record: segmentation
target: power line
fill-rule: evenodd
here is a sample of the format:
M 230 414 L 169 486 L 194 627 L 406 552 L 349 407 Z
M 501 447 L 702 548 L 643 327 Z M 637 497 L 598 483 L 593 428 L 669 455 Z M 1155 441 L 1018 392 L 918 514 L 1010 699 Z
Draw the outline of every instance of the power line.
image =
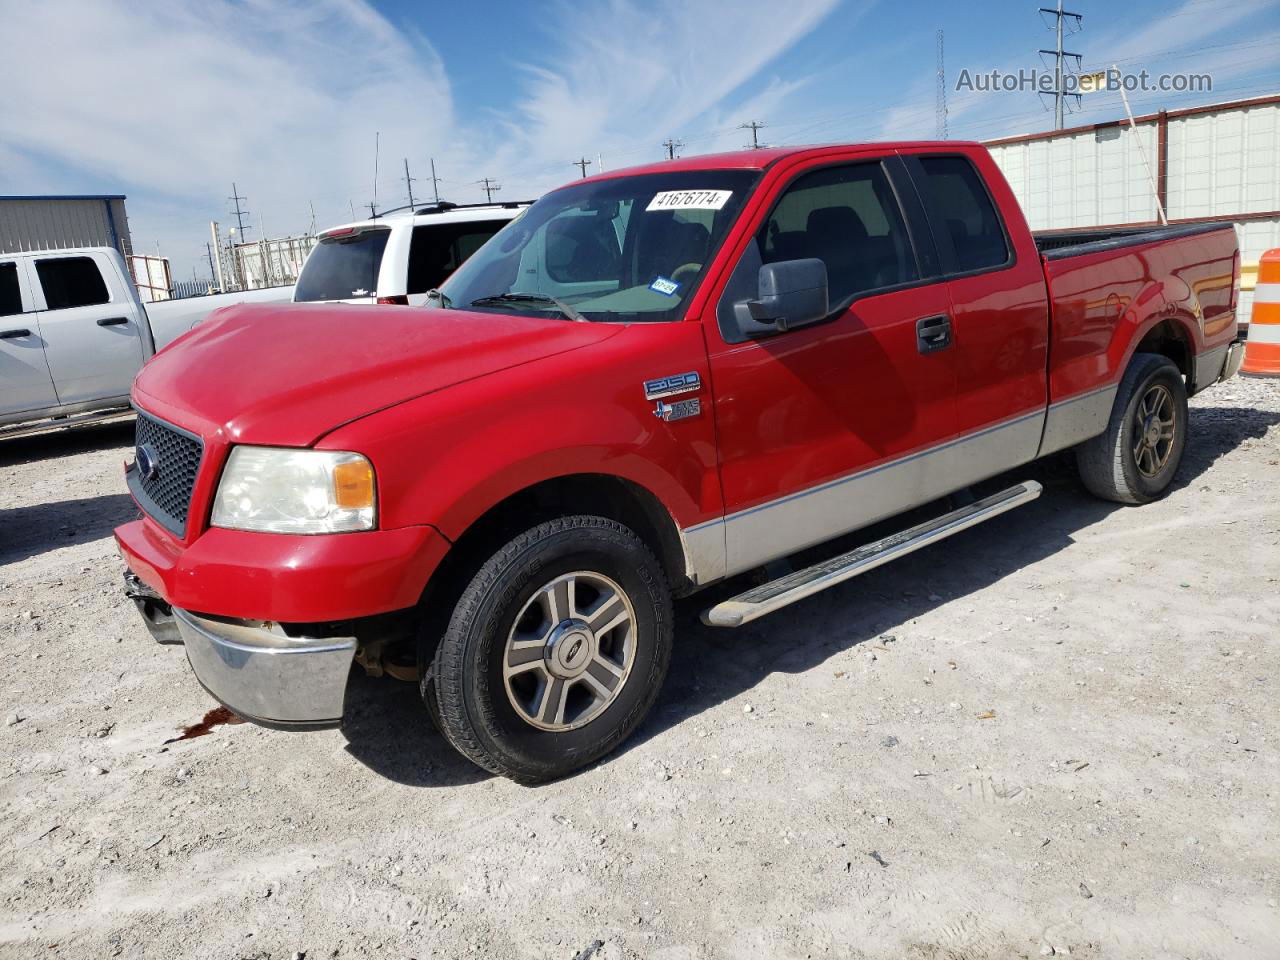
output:
M 1053 55 L 1055 59 L 1055 84 L 1052 93 L 1055 104 L 1055 121 L 1056 129 L 1062 129 L 1064 125 L 1064 115 L 1065 97 L 1074 95 L 1079 105 L 1080 93 L 1068 94 L 1064 89 L 1064 58 L 1075 57 L 1077 69 L 1081 66 L 1081 55 L 1065 51 L 1063 47 L 1063 35 L 1064 19 L 1074 18 L 1077 29 L 1082 28 L 1082 15 L 1063 10 L 1062 0 L 1057 0 L 1056 8 L 1039 7 L 1041 14 L 1047 13 L 1055 15 L 1056 47 L 1053 51 L 1041 49 L 1038 53 Z
M 764 127 L 764 122 L 752 121 L 741 124 L 738 129 L 750 129 L 752 134 L 752 140 L 751 149 L 760 149 L 762 145 L 758 142 L 758 130 Z
M 481 184 L 486 193 L 487 202 L 492 203 L 492 193 L 501 190 L 501 185 L 491 178 L 487 177 L 475 182 Z
M 578 161 L 574 161 L 571 165 L 580 167 L 582 179 L 587 176 L 586 167 L 592 163 L 592 161 L 583 157 Z

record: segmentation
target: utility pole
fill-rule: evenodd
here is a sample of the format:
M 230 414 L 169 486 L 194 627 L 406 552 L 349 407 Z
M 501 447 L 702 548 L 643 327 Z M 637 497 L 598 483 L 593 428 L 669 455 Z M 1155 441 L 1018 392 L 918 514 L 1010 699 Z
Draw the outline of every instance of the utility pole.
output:
M 407 185 L 409 205 L 411 212 L 414 207 L 414 202 L 412 190 L 412 183 L 415 180 L 410 175 L 407 158 L 404 159 L 405 175 L 405 180 Z
M 238 235 L 243 239 L 245 232 L 245 228 L 243 224 L 243 217 L 249 215 L 249 211 L 245 210 L 241 210 L 240 203 L 243 200 L 247 200 L 247 198 L 238 194 L 238 189 L 234 181 L 233 184 L 233 195 L 227 199 L 234 201 L 235 205 L 234 215 L 237 220 Z
M 663 142 L 662 146 L 666 148 L 668 157 L 668 159 L 675 159 L 675 154 L 676 150 L 684 146 L 683 142 L 669 138 L 669 139 Z
M 492 203 L 492 193 L 501 190 L 501 185 L 492 179 L 487 177 L 475 182 L 481 184 L 486 193 L 487 202 Z
M 1064 129 L 1065 100 L 1066 96 L 1076 96 L 1078 105 L 1080 94 L 1068 94 L 1064 89 L 1064 59 L 1074 56 L 1078 70 L 1081 64 L 1082 55 L 1065 51 L 1063 47 L 1064 25 L 1064 18 L 1073 18 L 1078 30 L 1082 24 L 1082 15 L 1063 10 L 1063 0 L 1057 0 L 1056 8 L 1041 7 L 1039 12 L 1051 14 L 1055 17 L 1056 48 L 1052 50 L 1039 50 L 1040 55 L 1052 55 L 1055 59 L 1055 84 L 1052 92 L 1055 102 L 1055 121 L 1056 129 Z
M 944 51 L 944 30 L 937 30 L 937 66 L 936 89 L 936 137 L 939 141 L 948 139 L 948 117 Z
M 210 243 L 205 243 L 210 269 L 211 284 L 212 283 L 217 274 L 214 265 L 212 247 Z
M 592 163 L 592 161 L 583 157 L 579 161 L 575 161 L 570 164 L 580 167 L 582 179 L 587 176 L 586 167 Z
M 758 142 L 758 130 L 765 126 L 764 122 L 751 121 L 751 122 L 740 124 L 739 129 L 750 129 L 752 134 L 752 140 L 751 149 L 760 149 L 762 145 Z
M 434 162 L 434 158 L 430 158 L 431 178 L 433 186 L 434 203 L 439 204 L 440 200 L 438 185 L 439 180 L 436 174 L 436 170 Z
M 309 205 L 311 216 L 309 235 L 314 236 L 316 232 L 316 218 L 314 210 L 314 203 L 309 200 Z

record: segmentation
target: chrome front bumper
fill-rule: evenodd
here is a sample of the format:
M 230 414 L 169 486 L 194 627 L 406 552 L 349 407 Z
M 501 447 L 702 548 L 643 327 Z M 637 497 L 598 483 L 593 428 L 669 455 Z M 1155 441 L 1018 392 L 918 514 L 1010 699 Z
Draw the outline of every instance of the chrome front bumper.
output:
M 298 638 L 286 636 L 277 624 L 202 616 L 174 607 L 172 613 L 196 678 L 212 696 L 241 717 L 269 726 L 317 728 L 339 725 L 342 717 L 347 682 L 356 647 L 355 637 Z

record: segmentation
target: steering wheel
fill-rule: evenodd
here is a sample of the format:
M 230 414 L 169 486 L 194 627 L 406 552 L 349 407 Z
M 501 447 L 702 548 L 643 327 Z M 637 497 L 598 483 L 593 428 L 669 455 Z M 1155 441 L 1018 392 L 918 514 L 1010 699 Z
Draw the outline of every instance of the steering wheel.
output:
M 671 275 L 671 279 L 678 283 L 683 283 L 684 279 L 691 278 L 702 268 L 702 263 L 690 262 L 682 265 L 675 270 Z

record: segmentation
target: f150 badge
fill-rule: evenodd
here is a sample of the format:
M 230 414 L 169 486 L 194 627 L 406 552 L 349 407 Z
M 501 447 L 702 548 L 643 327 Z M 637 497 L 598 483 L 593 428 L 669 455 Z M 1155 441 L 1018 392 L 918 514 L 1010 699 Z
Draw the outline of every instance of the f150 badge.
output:
M 700 398 L 694 398 L 668 403 L 662 401 L 667 398 L 699 391 L 701 387 L 700 376 L 696 371 L 651 380 L 644 383 L 645 399 L 658 401 L 653 412 L 655 416 L 666 422 L 697 416 L 701 413 Z

